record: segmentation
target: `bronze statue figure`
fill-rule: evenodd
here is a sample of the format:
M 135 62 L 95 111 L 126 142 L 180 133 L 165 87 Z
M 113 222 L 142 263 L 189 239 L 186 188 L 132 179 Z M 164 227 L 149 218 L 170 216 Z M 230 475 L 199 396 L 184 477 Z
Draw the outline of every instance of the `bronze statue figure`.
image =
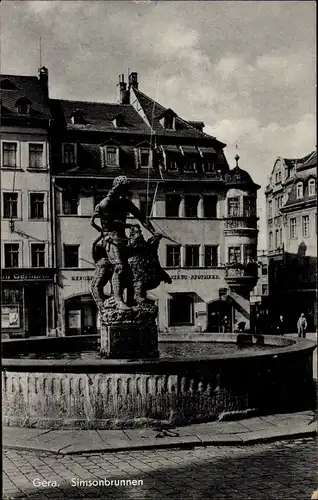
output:
M 129 213 L 134 217 L 154 236 L 161 239 L 161 235 L 157 233 L 151 222 L 147 220 L 139 209 L 134 204 L 131 200 L 132 194 L 130 190 L 131 184 L 125 175 L 115 178 L 111 189 L 106 196 L 95 208 L 94 214 L 91 219 L 91 225 L 101 233 L 102 245 L 105 251 L 105 259 L 97 269 L 92 289 L 93 296 L 97 298 L 98 305 L 101 305 L 102 296 L 101 293 L 101 286 L 111 278 L 112 292 L 116 307 L 120 310 L 126 310 L 130 307 L 123 301 L 123 293 L 125 288 L 129 288 L 132 284 L 128 262 L 128 240 L 124 229 L 131 227 L 133 224 L 127 224 L 126 220 Z M 112 275 L 108 274 L 108 262 L 112 267 Z M 97 225 L 94 220 L 99 218 L 101 226 Z

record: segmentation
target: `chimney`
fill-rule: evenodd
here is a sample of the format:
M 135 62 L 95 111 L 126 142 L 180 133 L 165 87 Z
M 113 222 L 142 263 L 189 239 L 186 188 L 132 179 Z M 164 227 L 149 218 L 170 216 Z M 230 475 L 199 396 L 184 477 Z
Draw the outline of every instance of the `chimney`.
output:
M 48 81 L 48 70 L 46 67 L 42 66 L 38 71 L 38 77 L 43 93 L 45 99 L 48 99 L 49 94 Z
M 131 87 L 137 90 L 138 90 L 138 84 L 139 86 L 138 79 L 138 73 L 136 72 L 132 72 L 129 76 L 129 88 L 131 88 Z
M 124 76 L 122 73 L 121 77 L 119 74 L 119 84 L 118 82 L 119 90 L 119 103 L 122 104 L 130 104 L 130 93 L 129 88 L 127 91 L 127 84 L 124 80 Z

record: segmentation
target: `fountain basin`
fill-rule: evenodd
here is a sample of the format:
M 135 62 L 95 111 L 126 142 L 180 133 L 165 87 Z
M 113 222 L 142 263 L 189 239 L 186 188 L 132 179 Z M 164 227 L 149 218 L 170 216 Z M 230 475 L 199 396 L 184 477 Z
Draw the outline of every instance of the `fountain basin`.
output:
M 40 338 L 3 341 L 2 378 L 3 424 L 8 425 L 56 429 L 60 428 L 103 429 L 131 427 L 151 425 L 155 422 L 168 422 L 177 425 L 211 421 L 228 412 L 246 412 L 250 409 L 259 414 L 300 411 L 314 406 L 313 394 L 312 359 L 315 343 L 309 340 L 297 340 L 285 337 L 267 336 L 262 337 L 265 348 L 257 350 L 234 350 L 230 353 L 195 357 L 163 358 L 148 360 L 90 359 L 45 359 L 45 353 L 80 351 L 97 346 L 97 336 L 82 336 L 80 337 Z M 180 338 L 188 342 L 237 342 L 237 334 L 190 334 L 182 336 L 160 335 L 158 341 L 180 342 Z M 43 353 L 43 359 L 21 359 L 16 356 L 33 352 Z

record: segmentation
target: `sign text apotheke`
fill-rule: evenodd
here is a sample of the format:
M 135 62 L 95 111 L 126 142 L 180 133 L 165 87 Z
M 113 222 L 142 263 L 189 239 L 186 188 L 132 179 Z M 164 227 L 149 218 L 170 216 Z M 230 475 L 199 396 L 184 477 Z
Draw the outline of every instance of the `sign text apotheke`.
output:
M 30 281 L 34 282 L 51 281 L 53 280 L 54 273 L 54 269 L 48 268 L 34 269 L 24 268 L 19 269 L 2 269 L 2 281 Z
M 190 279 L 195 280 L 217 279 L 221 278 L 217 275 L 187 275 L 181 274 L 179 275 L 171 275 L 171 279 L 174 280 L 178 280 L 182 279 L 186 280 Z

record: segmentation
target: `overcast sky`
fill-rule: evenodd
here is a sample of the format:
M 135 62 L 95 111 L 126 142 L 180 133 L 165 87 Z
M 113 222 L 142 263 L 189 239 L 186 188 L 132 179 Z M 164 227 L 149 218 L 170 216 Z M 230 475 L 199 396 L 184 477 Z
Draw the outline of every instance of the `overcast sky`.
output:
M 119 74 L 137 70 L 139 75 L 140 89 L 166 107 L 172 107 L 182 118 L 205 121 L 205 130 L 227 144 L 225 151 L 230 166 L 234 166 L 235 146 L 237 142 L 240 156 L 240 166 L 248 171 L 262 188 L 259 192 L 259 204 L 262 230 L 264 227 L 264 187 L 277 156 L 300 157 L 315 149 L 316 143 L 316 9 L 315 2 L 263 1 L 242 2 L 218 1 L 145 1 L 20 1 L 9 0 L 1 2 L 1 73 L 35 75 L 39 65 L 39 37 L 42 37 L 42 63 L 49 68 L 50 96 L 56 98 L 117 102 L 116 87 Z M 265 238 L 260 234 L 259 248 L 265 248 Z

